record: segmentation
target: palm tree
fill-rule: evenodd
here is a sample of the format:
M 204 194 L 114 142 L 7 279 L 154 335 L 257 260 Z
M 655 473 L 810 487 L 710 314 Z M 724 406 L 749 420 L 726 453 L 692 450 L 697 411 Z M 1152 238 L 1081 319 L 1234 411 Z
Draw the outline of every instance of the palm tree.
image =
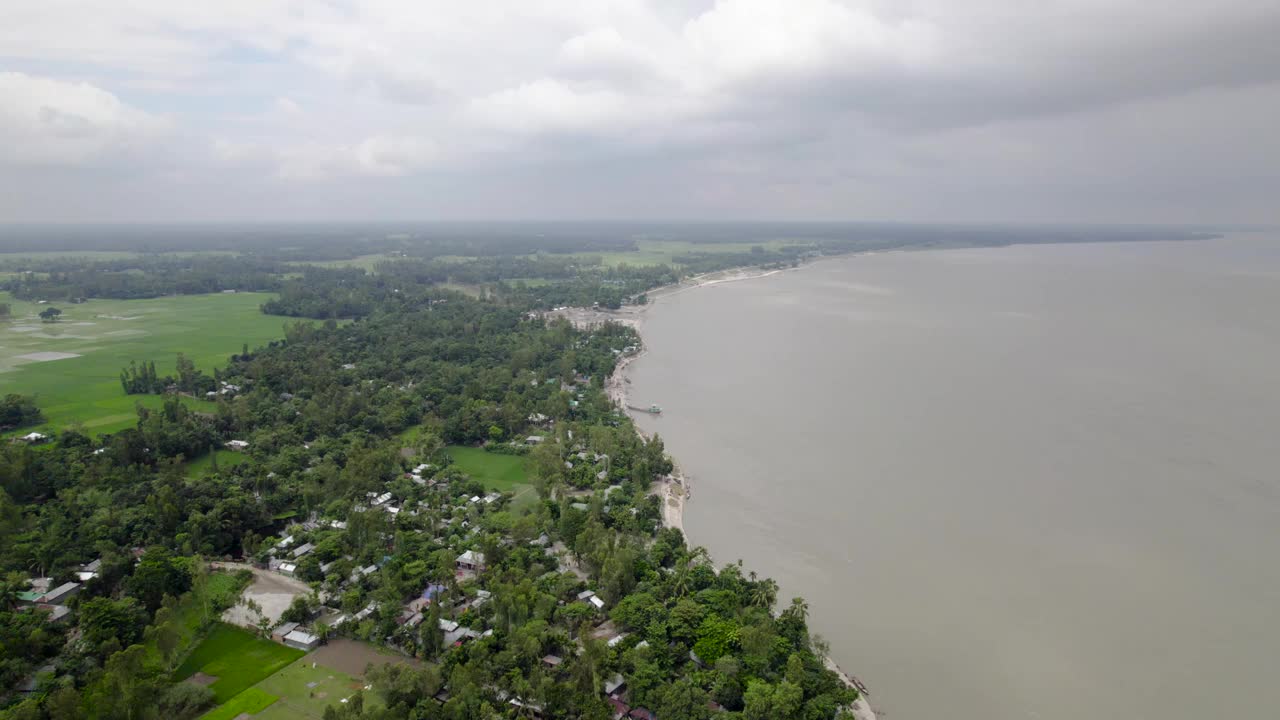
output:
M 800 597 L 796 597 L 791 600 L 791 605 L 785 612 L 790 614 L 803 622 L 807 622 L 809 608 L 806 601 Z
M 0 607 L 11 611 L 17 608 L 19 600 L 19 591 L 18 587 L 15 583 L 6 581 L 0 581 Z
M 770 578 L 765 578 L 753 583 L 750 596 L 751 605 L 755 607 L 766 609 L 771 609 L 776 601 L 776 596 L 779 588 L 777 582 Z
M 691 564 L 686 560 L 682 558 L 677 564 L 673 578 L 672 587 L 673 594 L 677 597 L 683 597 L 687 592 L 689 587 L 691 571 Z

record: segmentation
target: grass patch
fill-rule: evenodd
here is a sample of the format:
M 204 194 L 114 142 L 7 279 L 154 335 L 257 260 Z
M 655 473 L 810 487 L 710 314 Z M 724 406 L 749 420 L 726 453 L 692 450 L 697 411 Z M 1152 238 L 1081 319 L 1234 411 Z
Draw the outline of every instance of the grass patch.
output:
M 324 665 L 314 665 L 310 659 L 302 657 L 237 695 L 225 704 L 205 714 L 200 720 L 229 720 L 244 712 L 254 714 L 255 720 L 322 720 L 326 707 L 338 705 L 359 691 L 363 691 L 364 707 L 370 709 L 382 707 L 382 700 L 377 693 L 363 690 L 365 683 L 358 678 Z
M 199 478 L 212 474 L 215 455 L 219 469 L 225 470 L 245 462 L 248 456 L 243 453 L 226 450 L 216 450 L 212 453 L 207 453 L 200 457 L 185 463 L 186 475 L 191 478 Z
M 232 720 L 242 714 L 258 714 L 280 699 L 257 688 L 248 688 L 234 697 L 228 702 L 201 716 L 200 720 Z
M 173 674 L 176 681 L 184 680 L 199 672 L 218 677 L 217 681 L 209 686 L 218 701 L 224 703 L 255 684 L 303 656 L 305 652 L 262 639 L 244 630 L 219 622 L 210 633 Z
M 510 455 L 486 452 L 481 448 L 461 446 L 448 446 L 447 451 L 453 462 L 454 467 L 483 483 L 486 488 L 502 492 L 515 490 L 517 486 L 528 484 L 528 459 L 524 456 Z
M 15 392 L 34 395 L 48 422 L 38 430 L 49 431 L 78 425 L 91 434 L 111 433 L 136 425 L 136 405 L 161 408 L 164 398 L 152 395 L 125 395 L 119 381 L 120 371 L 132 361 L 155 361 L 159 375 L 174 374 L 177 352 L 182 352 L 207 374 L 223 364 L 246 343 L 251 349 L 283 336 L 286 318 L 263 315 L 258 308 L 270 294 L 247 293 L 177 296 L 145 300 L 94 300 L 78 305 L 55 303 L 64 312 L 57 323 L 41 323 L 37 313 L 49 306 L 15 300 L 6 293 L 0 293 L 0 302 L 11 303 L 13 318 L 0 322 L 0 393 Z M 44 352 L 68 353 L 79 356 L 40 362 L 21 356 Z M 182 402 L 198 410 L 211 411 L 214 403 L 185 397 Z
M 246 582 L 233 573 L 219 572 L 210 572 L 202 591 L 193 590 L 183 595 L 175 613 L 180 635 L 178 647 L 186 649 L 196 644 L 208 620 L 218 617 L 222 610 L 234 604 L 244 589 Z M 151 657 L 158 663 L 162 656 L 154 641 L 147 641 L 146 646 Z
M 294 663 L 261 682 L 256 688 L 277 696 L 282 700 L 257 717 L 262 720 L 321 720 L 327 706 L 340 704 L 342 699 L 350 697 L 364 687 L 364 682 L 357 678 L 321 664 L 313 668 L 309 660 L 304 659 Z M 371 691 L 364 691 L 364 708 L 369 709 L 381 706 L 381 700 L 377 694 Z
M 448 446 L 446 450 L 453 461 L 453 466 L 482 483 L 486 489 L 502 492 L 511 492 L 515 494 L 509 510 L 517 514 L 523 514 L 533 507 L 539 500 L 530 483 L 527 457 L 486 452 L 481 448 L 462 446 Z

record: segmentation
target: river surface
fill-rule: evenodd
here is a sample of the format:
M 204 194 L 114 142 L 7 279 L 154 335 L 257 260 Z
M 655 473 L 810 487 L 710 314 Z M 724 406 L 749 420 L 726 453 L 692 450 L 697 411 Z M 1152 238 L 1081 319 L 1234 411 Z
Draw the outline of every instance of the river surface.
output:
M 694 484 L 684 523 L 690 542 L 708 547 L 718 564 L 736 560 L 781 582 L 781 602 L 802 594 L 811 606 L 811 629 L 830 641 L 834 660 L 868 684 L 872 703 L 890 720 L 997 719 L 1183 719 L 1277 717 L 1275 689 L 1280 659 L 1280 237 L 1238 236 L 1214 241 L 1060 245 L 886 253 L 829 260 L 769 277 L 697 288 L 661 298 L 645 317 L 646 353 L 631 366 L 631 401 L 664 406 L 664 416 L 638 419 L 644 429 L 659 432 Z

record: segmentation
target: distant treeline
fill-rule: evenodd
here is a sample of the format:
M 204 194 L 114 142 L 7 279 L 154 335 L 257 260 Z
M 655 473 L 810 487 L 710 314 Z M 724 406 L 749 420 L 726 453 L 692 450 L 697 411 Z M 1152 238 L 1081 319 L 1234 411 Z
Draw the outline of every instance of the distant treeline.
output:
M 523 255 L 535 253 L 616 252 L 634 250 L 638 240 L 671 240 L 698 243 L 753 243 L 781 239 L 802 242 L 888 243 L 895 246 L 1001 245 L 1016 242 L 1069 242 L 1137 240 L 1172 240 L 1211 236 L 1208 230 L 1149 226 L 977 225 L 823 222 L 498 222 L 422 222 L 414 223 L 224 224 L 78 225 L 0 225 L 0 253 L 62 251 L 182 252 L 225 251 L 282 261 L 338 260 L 378 253 L 402 253 L 412 257 Z
M 142 299 L 171 295 L 207 294 L 230 290 L 267 292 L 279 289 L 282 275 L 289 267 L 276 262 L 244 257 L 208 256 L 158 256 L 96 262 L 70 259 L 60 259 L 25 264 L 41 269 L 18 272 L 2 284 L 16 298 L 26 300 L 74 300 L 80 298 Z
M 452 283 L 469 287 L 521 310 L 544 309 L 563 305 L 617 307 L 657 287 L 694 275 L 742 266 L 792 267 L 807 257 L 882 249 L 995 246 L 1022 243 L 1189 239 L 1209 236 L 1204 233 L 1156 228 L 999 227 L 800 223 L 637 225 L 607 224 L 431 225 L 412 232 L 350 237 L 351 227 L 315 228 L 310 235 L 300 225 L 232 233 L 226 229 L 175 229 L 165 242 L 146 232 L 129 243 L 119 238 L 106 243 L 107 248 L 194 250 L 236 249 L 242 255 L 147 255 L 100 261 L 69 257 L 40 257 L 0 262 L 0 269 L 18 271 L 0 286 L 23 300 L 133 299 L 237 290 L 279 293 L 261 306 L 264 313 L 305 318 L 356 318 L 368 315 L 376 307 L 403 303 L 414 288 Z M 678 240 L 694 243 L 692 250 L 673 256 L 671 265 L 609 267 L 595 253 L 635 251 L 637 239 Z M 387 255 L 372 274 L 360 268 L 332 268 L 299 264 L 298 260 L 340 259 L 374 253 Z M 747 251 L 718 251 L 717 244 L 761 242 Z M 780 249 L 767 246 L 775 240 L 787 241 Z M 197 245 L 198 237 L 213 245 Z

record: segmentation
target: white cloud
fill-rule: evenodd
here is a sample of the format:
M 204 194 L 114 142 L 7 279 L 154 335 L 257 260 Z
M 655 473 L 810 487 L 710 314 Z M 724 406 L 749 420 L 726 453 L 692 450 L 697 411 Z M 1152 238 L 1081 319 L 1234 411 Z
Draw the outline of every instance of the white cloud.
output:
M 353 176 L 399 177 L 428 168 L 439 156 L 435 144 L 425 138 L 403 135 L 371 136 L 351 145 L 329 145 L 314 143 L 306 143 L 280 148 L 258 150 L 274 161 L 277 175 L 284 180 L 311 182 Z
M 553 78 L 543 78 L 504 90 L 473 100 L 467 114 L 476 121 L 489 128 L 520 133 L 598 132 L 612 127 L 618 129 L 627 124 L 629 107 L 628 98 L 619 92 L 607 89 L 575 89 L 564 82 Z
M 227 0 L 207 4 L 138 0 L 122 5 L 79 0 L 46 0 L 5 9 L 0 47 L 14 71 L 0 75 L 0 158 L 7 164 L 135 166 L 147 152 L 178 156 L 185 175 L 215 184 L 245 177 L 304 194 L 333 183 L 399 183 L 409 198 L 417 178 L 451 173 L 507 182 L 525 176 L 528 203 L 541 192 L 575 198 L 583 188 L 609 207 L 626 207 L 597 173 L 635 174 L 634 185 L 695 188 L 670 206 L 695 215 L 698 198 L 715 197 L 707 212 L 723 215 L 736 197 L 745 213 L 795 212 L 832 207 L 885 216 L 919 202 L 909 189 L 960 186 L 984 166 L 1008 168 L 1054 201 L 1058 184 L 1026 167 L 1072 167 L 1077 157 L 1113 158 L 1111 143 L 1131 115 L 1098 113 L 1111 108 L 1183 97 L 1213 88 L 1254 88 L 1266 96 L 1280 78 L 1280 6 L 1258 0 L 1167 0 L 1158 7 L 1136 0 L 545 0 L 533 3 L 375 0 Z M 1207 113 L 1175 140 L 1168 157 L 1213 157 L 1224 133 L 1233 133 L 1230 157 L 1275 157 L 1274 134 Z M 1060 123 L 1067 143 L 1038 144 L 1046 118 Z M 1003 193 L 994 191 L 986 202 L 968 199 L 976 211 L 999 217 Z M 849 184 L 892 176 L 893 190 Z M 150 179 L 158 192 L 177 192 L 157 176 Z M 1275 208 L 1259 205 L 1254 215 L 1274 217 Z M 696 191 L 729 179 L 717 192 Z M 1141 167 L 1125 177 L 1140 183 Z M 1144 140 L 1150 154 L 1164 147 Z
M 168 128 L 165 121 L 124 103 L 111 93 L 87 83 L 65 81 L 13 72 L 0 72 L 0 156 L 15 164 L 85 165 L 145 151 Z
M 682 33 L 696 56 L 729 78 L 782 75 L 828 71 L 861 71 L 889 64 L 915 65 L 929 61 L 936 55 L 936 40 L 929 24 L 908 19 L 894 23 L 881 18 L 869 9 L 832 0 L 793 0 L 783 3 L 766 0 L 717 0 L 714 7 L 686 24 Z

